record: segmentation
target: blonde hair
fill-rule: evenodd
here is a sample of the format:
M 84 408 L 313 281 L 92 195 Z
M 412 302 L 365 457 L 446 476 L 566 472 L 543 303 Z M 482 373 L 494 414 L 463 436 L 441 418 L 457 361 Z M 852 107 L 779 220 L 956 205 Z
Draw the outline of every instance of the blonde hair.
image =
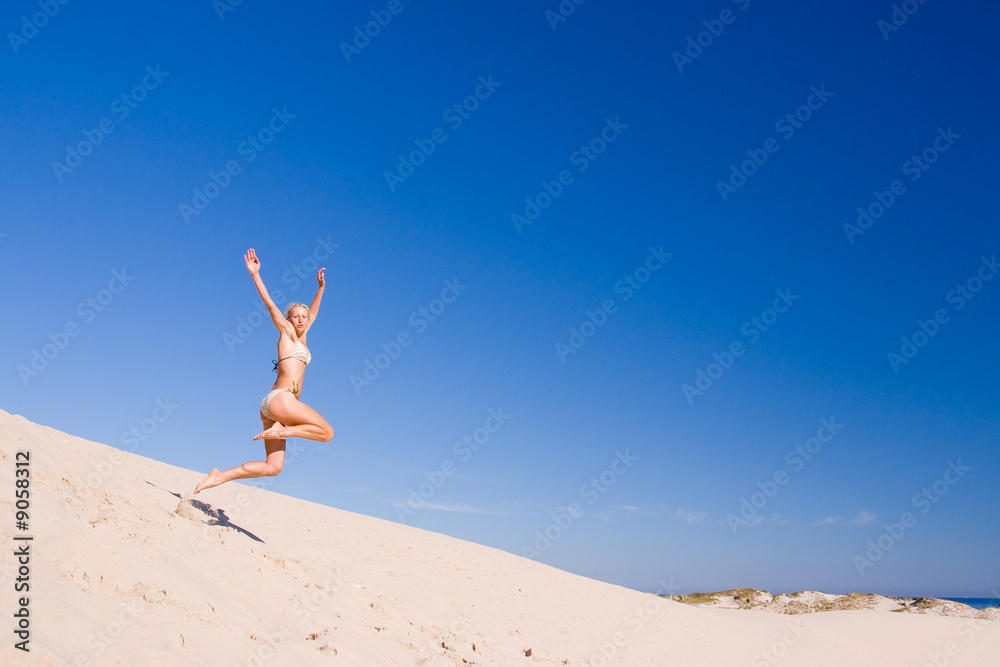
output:
M 292 302 L 286 310 L 286 319 L 290 317 L 292 310 L 298 307 L 305 308 L 310 315 L 309 308 L 304 303 Z

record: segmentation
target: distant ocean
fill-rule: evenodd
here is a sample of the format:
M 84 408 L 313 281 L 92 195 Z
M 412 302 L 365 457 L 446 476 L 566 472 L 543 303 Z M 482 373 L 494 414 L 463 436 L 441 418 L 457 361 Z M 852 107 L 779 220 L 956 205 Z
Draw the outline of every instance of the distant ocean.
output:
M 953 601 L 968 605 L 977 609 L 982 609 L 1000 606 L 1000 600 L 993 598 L 941 598 L 941 599 Z

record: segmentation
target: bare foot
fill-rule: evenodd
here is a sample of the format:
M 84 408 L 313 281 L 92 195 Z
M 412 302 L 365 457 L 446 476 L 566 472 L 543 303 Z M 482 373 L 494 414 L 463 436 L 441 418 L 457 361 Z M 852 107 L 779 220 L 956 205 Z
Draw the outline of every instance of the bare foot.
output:
M 208 476 L 197 485 L 194 494 L 196 494 L 202 490 L 214 487 L 220 484 L 218 480 L 219 472 L 217 469 L 213 468 L 210 472 Z
M 281 434 L 282 426 L 280 423 L 276 423 L 269 428 L 254 437 L 253 440 L 265 439 L 266 440 L 275 440 L 285 438 Z

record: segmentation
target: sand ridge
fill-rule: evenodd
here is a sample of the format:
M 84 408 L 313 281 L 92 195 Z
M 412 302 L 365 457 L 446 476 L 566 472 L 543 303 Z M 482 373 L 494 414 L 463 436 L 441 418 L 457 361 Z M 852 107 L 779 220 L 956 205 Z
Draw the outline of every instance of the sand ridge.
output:
M 801 591 L 793 593 L 772 595 L 769 591 L 753 589 L 732 589 L 710 593 L 678 594 L 667 596 L 672 600 L 699 607 L 754 610 L 786 614 L 800 614 L 830 611 L 861 610 L 888 612 L 929 614 L 994 621 L 1000 621 L 1000 608 L 979 609 L 957 602 L 935 598 L 897 597 L 866 593 L 830 594 L 817 591 Z

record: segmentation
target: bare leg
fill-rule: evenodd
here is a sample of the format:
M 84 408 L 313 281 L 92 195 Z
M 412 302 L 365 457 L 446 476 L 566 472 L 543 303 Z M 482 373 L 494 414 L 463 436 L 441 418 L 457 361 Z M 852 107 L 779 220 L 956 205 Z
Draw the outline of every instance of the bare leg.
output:
M 334 436 L 333 430 L 326 420 L 313 409 L 300 401 L 288 392 L 284 392 L 273 397 L 267 410 L 277 422 L 253 438 L 267 440 L 297 437 L 323 442 L 329 442 Z
M 200 491 L 214 487 L 231 480 L 277 475 L 282 471 L 286 444 L 284 439 L 265 439 L 266 461 L 250 461 L 238 466 L 222 472 L 213 468 L 207 477 L 198 484 L 194 492 L 196 494 Z
M 285 439 L 289 437 L 297 437 L 324 442 L 329 441 L 327 431 L 321 427 L 311 424 L 306 424 L 294 426 L 282 426 L 279 422 L 252 438 L 255 440 L 262 439 L 268 440 L 275 439 Z
M 334 436 L 333 430 L 326 420 L 313 409 L 300 401 L 289 392 L 282 392 L 272 397 L 268 405 L 268 412 L 274 419 L 268 419 L 261 414 L 264 431 L 254 437 L 255 441 L 263 438 L 267 455 L 267 461 L 251 461 L 225 471 L 214 469 L 197 485 L 194 494 L 232 480 L 277 475 L 282 471 L 285 451 L 285 438 L 290 437 L 298 437 L 328 443 Z

